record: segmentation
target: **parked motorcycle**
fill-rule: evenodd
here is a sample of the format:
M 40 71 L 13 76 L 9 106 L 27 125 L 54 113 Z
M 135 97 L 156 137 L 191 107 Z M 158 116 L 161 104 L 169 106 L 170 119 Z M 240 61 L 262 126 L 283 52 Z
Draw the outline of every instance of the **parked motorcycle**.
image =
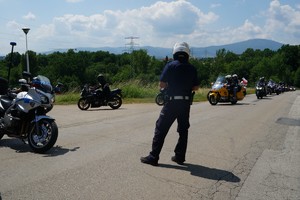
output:
M 211 105 L 215 105 L 220 102 L 221 103 L 225 102 L 229 102 L 232 104 L 236 104 L 238 100 L 239 101 L 243 100 L 246 95 L 246 86 L 242 84 L 239 85 L 237 89 L 236 95 L 236 99 L 233 95 L 233 92 L 229 90 L 229 86 L 227 84 L 226 80 L 224 76 L 219 76 L 212 86 L 211 90 L 208 92 L 207 97 L 208 100 Z
M 109 94 L 105 94 L 104 92 L 100 90 L 96 90 L 92 88 L 88 85 L 86 84 L 83 88 L 80 95 L 81 97 L 78 101 L 77 106 L 78 104 L 78 108 L 82 110 L 86 110 L 90 108 L 95 108 L 103 106 L 108 106 L 112 108 L 113 109 L 118 109 L 122 104 L 122 96 L 121 89 L 116 89 L 109 91 Z
M 17 94 L 6 89 L 7 93 L 3 95 L 0 95 L 0 140 L 5 135 L 12 137 L 18 138 L 24 141 L 24 143 L 28 143 L 32 150 L 37 153 L 44 153 L 53 147 L 58 137 L 58 128 L 54 118 L 53 118 L 45 114 L 53 107 L 54 97 L 52 87 L 48 78 L 43 76 L 38 76 L 32 82 L 28 88 L 28 91 L 22 91 Z

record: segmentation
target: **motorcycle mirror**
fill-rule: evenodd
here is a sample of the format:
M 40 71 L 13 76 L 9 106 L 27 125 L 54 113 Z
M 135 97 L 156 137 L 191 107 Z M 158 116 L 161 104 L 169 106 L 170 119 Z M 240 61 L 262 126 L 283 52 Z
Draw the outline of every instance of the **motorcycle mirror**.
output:
M 24 71 L 23 70 L 22 75 L 25 79 L 26 77 L 27 79 L 32 77 L 31 73 L 26 71 Z

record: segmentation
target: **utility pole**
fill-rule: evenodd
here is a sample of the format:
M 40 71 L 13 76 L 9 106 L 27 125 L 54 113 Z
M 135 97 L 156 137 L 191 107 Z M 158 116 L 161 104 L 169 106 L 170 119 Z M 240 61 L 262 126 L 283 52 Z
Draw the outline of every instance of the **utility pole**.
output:
M 9 86 L 10 79 L 10 75 L 11 69 L 13 65 L 13 52 L 14 46 L 18 45 L 15 43 L 17 42 L 10 42 L 11 47 L 12 46 L 11 50 L 10 61 L 8 72 L 8 76 L 7 81 L 8 79 L 8 84 Z
M 27 39 L 27 35 L 30 29 L 31 28 L 22 28 L 23 32 L 25 33 L 26 39 L 26 54 L 27 68 L 27 72 L 30 72 L 29 63 L 28 47 Z
M 135 36 L 131 36 L 129 37 L 125 37 L 126 40 L 130 40 L 130 42 L 125 44 L 126 52 L 131 53 L 131 65 L 130 63 L 132 70 L 131 76 L 132 78 L 136 75 L 133 74 L 135 74 L 135 70 L 133 64 L 133 56 L 132 52 L 134 51 L 135 46 L 139 45 L 133 41 L 140 38 Z
M 125 37 L 126 40 L 130 40 L 128 44 L 127 42 L 125 45 L 126 49 L 127 52 L 127 48 L 128 49 L 130 53 L 134 50 L 135 46 L 138 46 L 138 44 L 133 41 L 140 38 L 139 37 L 133 36 L 128 36 L 130 37 Z

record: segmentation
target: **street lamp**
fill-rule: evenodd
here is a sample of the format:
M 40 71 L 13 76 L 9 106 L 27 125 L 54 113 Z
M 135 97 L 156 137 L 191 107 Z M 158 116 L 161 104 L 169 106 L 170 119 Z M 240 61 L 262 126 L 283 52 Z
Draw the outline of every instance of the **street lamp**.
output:
M 28 31 L 29 33 L 30 28 L 22 28 L 22 29 L 26 36 L 26 53 L 27 67 L 27 72 L 30 72 L 29 67 L 29 58 L 28 51 L 27 36 Z
M 10 74 L 11 68 L 13 64 L 13 52 L 14 46 L 18 45 L 15 43 L 17 42 L 10 42 L 11 47 L 12 45 L 10 58 L 11 60 L 9 66 L 8 75 L 8 79 L 7 77 L 8 81 L 8 85 L 9 85 L 10 79 Z

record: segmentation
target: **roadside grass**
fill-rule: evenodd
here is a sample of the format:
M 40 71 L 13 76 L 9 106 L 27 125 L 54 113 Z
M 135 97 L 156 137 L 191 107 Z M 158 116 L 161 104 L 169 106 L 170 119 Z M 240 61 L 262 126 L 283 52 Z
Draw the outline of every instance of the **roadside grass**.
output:
M 158 83 L 146 83 L 146 84 L 141 81 L 129 81 L 131 82 L 121 83 L 111 85 L 111 89 L 119 88 L 122 89 L 123 101 L 124 104 L 137 103 L 155 103 L 155 98 L 156 96 L 159 92 L 159 88 Z M 60 105 L 76 104 L 80 97 L 80 91 L 72 91 L 74 92 L 69 92 L 57 95 L 56 94 L 55 100 L 55 104 Z M 211 88 L 201 88 L 195 93 L 194 98 L 194 102 L 198 102 L 207 101 L 207 94 L 210 89 Z M 252 88 L 247 88 L 247 94 L 253 94 L 255 90 Z

